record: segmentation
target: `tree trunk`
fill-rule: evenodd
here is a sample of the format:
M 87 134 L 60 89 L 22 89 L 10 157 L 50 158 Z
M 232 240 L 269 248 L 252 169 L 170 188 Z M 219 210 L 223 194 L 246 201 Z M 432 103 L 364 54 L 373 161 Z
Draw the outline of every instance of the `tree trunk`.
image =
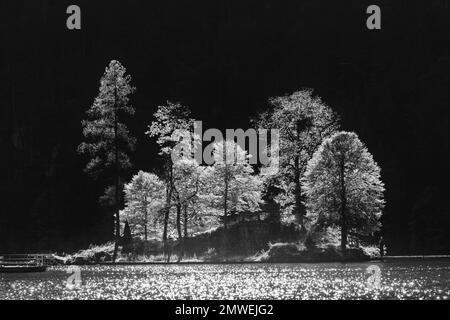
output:
M 114 130 L 115 152 L 115 172 L 116 176 L 115 187 L 115 209 L 116 213 L 115 222 L 115 243 L 113 257 L 113 263 L 115 263 L 117 257 L 120 238 L 120 196 L 119 192 L 120 184 L 119 161 L 118 140 L 118 117 L 117 94 L 117 87 L 115 87 L 114 94 Z
M 163 253 L 166 254 L 167 250 L 167 238 L 168 228 L 168 224 L 170 209 L 169 206 L 166 210 L 165 208 L 164 217 L 163 236 Z M 168 205 L 170 206 L 170 201 Z
M 178 258 L 178 262 L 180 262 L 182 258 L 183 254 L 183 240 L 181 224 L 181 217 L 182 213 L 181 204 L 178 203 L 176 207 L 177 209 L 176 223 L 178 236 L 179 252 Z
M 306 210 L 302 202 L 303 198 L 301 191 L 301 184 L 300 180 L 302 172 L 302 168 L 300 166 L 300 162 L 301 158 L 299 153 L 295 157 L 294 170 L 295 198 L 294 208 L 293 212 L 297 220 L 303 231 L 305 231 L 304 223 L 304 219 L 306 212 Z M 305 119 L 301 120 L 300 119 L 296 121 L 296 130 L 297 146 L 298 150 L 296 150 L 297 154 L 302 148 L 302 144 L 301 135 L 302 131 L 306 129 L 307 127 L 311 125 L 309 120 Z
M 166 208 L 164 214 L 163 238 L 163 254 L 166 255 L 167 253 L 167 242 L 168 226 L 170 211 L 172 192 L 172 163 L 170 158 L 169 157 L 168 164 L 168 174 L 166 194 Z M 170 256 L 169 259 L 170 261 Z
M 168 226 L 170 210 L 171 200 L 171 192 L 170 190 L 171 188 L 168 184 L 166 194 L 166 208 L 164 213 L 164 217 L 163 236 L 163 254 L 166 255 L 167 253 L 167 242 Z
M 184 208 L 184 238 L 186 239 L 188 236 L 188 220 L 187 209 L 187 205 L 185 205 Z
M 295 194 L 295 199 L 294 208 L 293 212 L 296 218 L 299 225 L 303 227 L 303 223 L 304 223 L 303 219 L 304 215 L 302 208 L 303 208 L 302 203 L 301 190 L 300 177 L 299 156 L 295 156 L 295 170 L 294 174 Z
M 346 251 L 348 233 L 348 230 L 346 212 L 347 208 L 346 207 L 346 196 L 345 175 L 345 171 L 344 160 L 345 159 L 341 158 L 340 169 L 340 174 L 341 196 L 341 249 L 341 253 L 345 259 Z
M 144 221 L 144 238 L 146 242 L 148 239 L 148 227 L 147 229 L 148 221 L 148 204 L 146 199 L 144 199 L 145 210 Z
M 176 206 L 177 213 L 176 220 L 176 224 L 178 236 L 178 239 L 181 240 L 182 238 L 181 218 L 181 206 L 182 205 L 178 204 Z
M 300 161 L 299 156 L 295 157 L 295 171 L 294 176 L 295 182 L 294 180 L 295 186 L 295 204 L 294 213 L 296 216 L 297 220 L 300 225 L 303 225 L 303 218 L 301 213 L 300 210 L 301 204 L 302 206 L 301 199 L 301 193 L 302 191 L 300 183 L 300 172 L 299 161 Z

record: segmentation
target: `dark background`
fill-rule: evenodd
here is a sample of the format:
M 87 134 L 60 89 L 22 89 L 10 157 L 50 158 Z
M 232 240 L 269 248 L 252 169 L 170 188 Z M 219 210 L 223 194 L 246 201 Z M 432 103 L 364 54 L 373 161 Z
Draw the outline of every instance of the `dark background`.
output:
M 313 88 L 342 118 L 343 129 L 357 132 L 382 168 L 382 177 L 387 189 L 383 232 L 391 254 L 450 253 L 450 218 L 448 206 L 448 181 L 450 76 L 450 0 L 399 1 L 235 0 L 118 1 L 4 0 L 0 2 L 0 140 L 1 147 L 0 214 L 0 252 L 25 252 L 51 250 L 71 250 L 111 238 L 111 215 L 97 204 L 104 185 L 89 178 L 82 172 L 86 161 L 75 152 L 82 139 L 80 122 L 98 92 L 99 80 L 110 60 L 117 59 L 127 67 L 137 91 L 132 100 L 138 114 L 127 124 L 138 140 L 137 151 L 133 156 L 134 170 L 153 170 L 158 164 L 156 144 L 144 134 L 157 106 L 167 100 L 178 101 L 191 107 L 195 117 L 204 121 L 204 127 L 231 128 L 248 128 L 250 118 L 266 107 L 268 97 L 292 92 L 305 87 Z M 82 13 L 82 31 L 69 31 L 66 27 L 66 7 L 71 4 L 80 5 Z M 366 27 L 366 7 L 371 4 L 380 5 L 382 13 L 382 30 L 369 31 Z

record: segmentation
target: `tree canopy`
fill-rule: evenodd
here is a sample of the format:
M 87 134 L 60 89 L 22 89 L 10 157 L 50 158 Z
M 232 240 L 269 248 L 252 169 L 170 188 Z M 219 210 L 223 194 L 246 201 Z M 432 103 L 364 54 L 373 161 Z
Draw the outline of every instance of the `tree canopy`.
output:
M 285 216 L 289 222 L 291 217 L 295 217 L 298 223 L 303 224 L 303 218 L 305 214 L 301 192 L 301 178 L 306 168 L 308 162 L 323 140 L 338 129 L 338 117 L 331 108 L 326 105 L 319 96 L 314 95 L 312 90 L 306 89 L 284 96 L 274 97 L 269 99 L 270 110 L 261 114 L 256 121 L 257 128 L 272 129 L 278 129 L 280 133 L 279 152 L 280 157 L 279 161 L 280 169 L 274 182 L 283 192 L 277 198 L 284 210 Z
M 135 91 L 135 88 L 131 86 L 131 76 L 126 74 L 126 69 L 117 61 L 113 60 L 110 63 L 100 81 L 99 93 L 91 107 L 86 112 L 88 119 L 82 121 L 83 133 L 86 141 L 80 144 L 78 149 L 79 153 L 89 155 L 90 159 L 86 167 L 86 172 L 97 179 L 101 174 L 108 170 L 114 172 L 117 168 L 122 172 L 132 166 L 128 152 L 133 150 L 136 140 L 130 133 L 123 121 L 123 117 L 127 115 L 134 115 L 135 110 L 129 103 L 129 95 Z
M 307 218 L 310 225 L 317 229 L 322 229 L 328 227 L 339 227 L 341 231 L 341 247 L 345 250 L 348 234 L 365 235 L 371 234 L 379 229 L 382 212 L 385 203 L 383 198 L 384 186 L 380 174 L 380 169 L 367 149 L 354 132 L 339 132 L 324 140 L 309 162 L 303 178 L 303 193 L 306 197 Z
M 97 178 L 102 175 L 115 185 L 106 188 L 104 198 L 110 198 L 111 192 L 114 192 L 115 222 L 116 245 L 114 252 L 114 261 L 116 257 L 120 235 L 120 206 L 123 175 L 131 166 L 129 152 L 134 150 L 136 140 L 131 135 L 123 120 L 124 116 L 134 114 L 135 110 L 129 103 L 129 96 L 136 90 L 131 85 L 131 76 L 126 74 L 126 69 L 117 60 L 112 60 L 106 69 L 100 81 L 99 93 L 94 102 L 87 112 L 88 119 L 82 121 L 83 133 L 86 141 L 81 143 L 78 149 L 79 153 L 91 156 L 85 170 L 92 177 Z
M 126 205 L 123 214 L 122 220 L 128 221 L 131 227 L 135 227 L 133 231 L 137 234 L 143 233 L 145 241 L 148 239 L 148 233 L 152 225 L 155 225 L 160 211 L 164 203 L 164 183 L 155 174 L 139 171 L 124 188 Z
M 261 198 L 262 182 L 259 176 L 257 176 L 248 161 L 249 157 L 248 153 L 233 141 L 221 141 L 214 143 L 213 150 L 214 165 L 206 169 L 209 179 L 207 179 L 209 188 L 206 196 L 211 204 L 211 209 L 221 213 L 226 228 L 226 218 L 230 213 L 247 212 L 254 212 L 260 210 Z

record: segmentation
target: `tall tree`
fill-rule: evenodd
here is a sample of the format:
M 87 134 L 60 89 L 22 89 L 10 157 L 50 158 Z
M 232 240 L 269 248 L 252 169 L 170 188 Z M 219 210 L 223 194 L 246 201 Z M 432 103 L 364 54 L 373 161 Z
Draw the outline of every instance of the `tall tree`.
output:
M 323 140 L 338 129 L 338 117 L 319 97 L 313 95 L 313 91 L 308 89 L 296 92 L 292 94 L 269 99 L 270 111 L 261 114 L 256 121 L 257 127 L 263 129 L 278 129 L 280 134 L 279 151 L 280 157 L 279 161 L 280 169 L 276 177 L 277 184 L 282 192 L 277 198 L 280 204 L 289 217 L 295 217 L 298 223 L 303 227 L 303 221 L 306 211 L 303 204 L 303 198 L 301 192 L 301 178 L 308 162 Z
M 380 229 L 380 219 L 384 205 L 383 193 L 384 185 L 380 178 L 380 169 L 367 149 L 355 133 L 345 132 L 339 132 L 329 138 L 325 139 L 308 164 L 303 180 L 303 192 L 306 197 L 307 217 L 318 230 L 329 227 L 339 227 L 341 231 L 341 251 L 345 253 L 349 232 L 358 235 L 369 235 Z
M 82 122 L 83 130 L 83 134 L 86 140 L 78 147 L 79 153 L 89 155 L 91 158 L 86 167 L 85 171 L 93 177 L 97 178 L 102 174 L 114 184 L 115 230 L 115 248 L 113 258 L 114 262 L 117 256 L 120 235 L 120 218 L 121 186 L 124 174 L 131 166 L 131 162 L 128 153 L 134 149 L 135 139 L 132 137 L 123 121 L 126 115 L 132 116 L 136 110 L 129 104 L 129 95 L 135 91 L 135 88 L 131 86 L 131 76 L 126 74 L 126 69 L 117 61 L 113 60 L 106 69 L 100 81 L 99 93 L 94 102 L 87 112 L 88 119 Z
M 178 103 L 167 102 L 167 105 L 159 106 L 154 115 L 154 120 L 149 127 L 147 134 L 151 137 L 156 138 L 157 142 L 160 147 L 160 155 L 162 156 L 164 163 L 164 178 L 166 185 L 166 202 L 164 210 L 163 231 L 163 235 L 164 251 L 167 252 L 167 245 L 168 229 L 172 204 L 174 193 L 174 170 L 172 158 L 172 152 L 179 142 L 179 137 L 175 133 L 180 130 L 186 130 L 190 132 L 193 130 L 194 119 L 191 117 L 191 113 L 189 108 Z
M 164 183 L 155 174 L 139 171 L 138 174 L 133 177 L 130 183 L 126 184 L 124 189 L 126 205 L 122 219 L 127 221 L 134 227 L 143 229 L 144 239 L 148 241 L 149 225 L 154 223 L 157 218 L 157 214 L 163 205 L 164 201 Z

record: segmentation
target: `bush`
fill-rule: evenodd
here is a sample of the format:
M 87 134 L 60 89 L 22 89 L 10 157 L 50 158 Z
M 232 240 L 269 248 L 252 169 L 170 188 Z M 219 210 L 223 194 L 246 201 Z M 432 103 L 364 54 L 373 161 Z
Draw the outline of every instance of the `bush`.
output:
M 308 262 L 327 262 L 350 261 L 366 261 L 371 259 L 362 249 L 351 248 L 353 249 L 347 249 L 345 257 L 342 254 L 339 247 L 331 245 L 325 248 L 306 249 L 302 244 L 292 243 L 277 243 L 275 244 L 270 244 L 269 250 L 261 252 L 261 253 L 254 257 L 254 261 L 266 262 L 285 263 Z
M 257 258 L 256 256 L 256 261 L 269 262 L 291 262 L 300 259 L 301 253 L 304 247 L 294 243 L 276 243 L 272 244 L 269 244 L 269 248 L 267 251 L 263 251 Z
M 371 258 L 372 259 L 376 259 L 380 258 L 380 249 L 378 246 L 372 245 L 367 245 L 366 247 L 364 244 L 361 248 L 365 254 Z
M 108 262 L 112 261 L 112 258 L 114 250 L 114 243 L 111 242 L 106 244 L 97 246 L 90 245 L 88 249 L 79 251 L 79 252 L 74 254 L 70 256 L 66 259 L 66 264 L 86 265 L 87 264 L 96 264 L 102 262 Z

